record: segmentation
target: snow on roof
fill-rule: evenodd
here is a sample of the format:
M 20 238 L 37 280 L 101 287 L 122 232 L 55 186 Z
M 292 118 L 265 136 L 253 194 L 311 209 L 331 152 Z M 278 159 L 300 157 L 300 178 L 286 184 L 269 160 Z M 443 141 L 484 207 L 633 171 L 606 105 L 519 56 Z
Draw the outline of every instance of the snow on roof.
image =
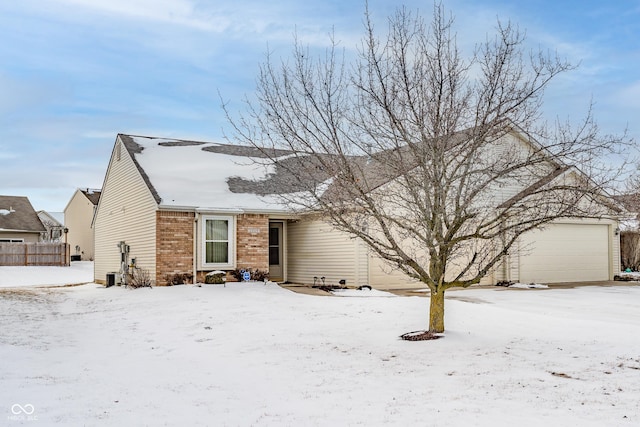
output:
M 38 215 L 42 222 L 43 221 L 54 221 L 58 223 L 56 224 L 52 224 L 50 225 L 58 226 L 62 226 L 64 223 L 64 213 L 62 212 L 50 212 L 42 210 L 37 212 Z
M 64 224 L 64 212 L 46 212 L 50 215 L 55 219 L 61 224 Z
M 640 230 L 640 221 L 637 220 L 639 219 L 625 219 L 619 222 L 619 226 L 621 231 L 635 231 Z
M 241 147 L 222 144 L 136 136 L 119 135 L 148 179 L 148 183 L 161 199 L 159 204 L 206 209 L 229 209 L 281 211 L 287 210 L 278 201 L 276 194 L 261 196 L 251 192 L 231 192 L 227 180 L 232 177 L 238 177 L 248 180 L 266 180 L 269 174 L 274 174 L 274 168 L 260 163 L 262 159 L 259 151 L 250 147 Z M 282 158 L 289 154 L 282 151 Z

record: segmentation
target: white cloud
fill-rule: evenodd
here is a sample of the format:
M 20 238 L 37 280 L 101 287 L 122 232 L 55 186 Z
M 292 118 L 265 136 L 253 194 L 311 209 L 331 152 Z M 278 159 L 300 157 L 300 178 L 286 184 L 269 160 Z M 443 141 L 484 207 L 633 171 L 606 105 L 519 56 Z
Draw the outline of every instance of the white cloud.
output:
M 74 6 L 78 6 L 96 12 L 153 22 L 177 25 L 208 31 L 221 32 L 228 28 L 230 22 L 222 15 L 217 14 L 213 11 L 196 10 L 193 3 L 188 0 L 58 0 L 58 2 Z

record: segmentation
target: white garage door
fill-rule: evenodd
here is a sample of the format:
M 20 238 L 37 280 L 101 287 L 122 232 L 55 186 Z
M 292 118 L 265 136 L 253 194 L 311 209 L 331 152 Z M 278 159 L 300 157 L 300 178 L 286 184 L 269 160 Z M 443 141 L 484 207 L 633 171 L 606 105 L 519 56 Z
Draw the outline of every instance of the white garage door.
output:
M 520 255 L 520 282 L 527 283 L 533 282 L 542 283 L 609 280 L 609 227 L 605 225 L 563 224 L 548 225 L 544 230 L 529 233 L 524 237 Z

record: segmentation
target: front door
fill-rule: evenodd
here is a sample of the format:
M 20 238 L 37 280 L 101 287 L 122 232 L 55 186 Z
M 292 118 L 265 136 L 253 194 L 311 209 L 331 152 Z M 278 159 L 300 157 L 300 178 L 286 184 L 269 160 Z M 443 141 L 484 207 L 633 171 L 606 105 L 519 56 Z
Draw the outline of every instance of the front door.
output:
M 283 222 L 269 222 L 269 278 L 273 281 L 284 281 L 283 268 Z

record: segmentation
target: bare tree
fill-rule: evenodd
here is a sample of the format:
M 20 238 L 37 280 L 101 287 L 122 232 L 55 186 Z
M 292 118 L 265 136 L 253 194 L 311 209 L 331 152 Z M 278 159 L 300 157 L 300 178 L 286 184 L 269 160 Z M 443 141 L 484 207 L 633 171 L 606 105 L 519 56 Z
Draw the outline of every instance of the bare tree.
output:
M 599 136 L 590 112 L 577 130 L 559 123 L 549 126 L 541 122 L 541 107 L 545 88 L 553 78 L 574 68 L 553 54 L 525 51 L 523 34 L 511 24 L 498 24 L 495 36 L 478 45 L 474 54 L 464 59 L 452 31 L 453 19 L 437 4 L 429 26 L 421 16 L 400 8 L 389 20 L 386 38 L 378 38 L 368 11 L 364 24 L 365 32 L 357 60 L 348 64 L 334 39 L 324 56 L 316 58 L 296 40 L 292 59 L 276 62 L 268 55 L 257 80 L 257 101 L 247 101 L 247 112 L 233 119 L 228 112 L 237 142 L 261 148 L 267 163 L 275 165 L 277 173 L 272 177 L 293 192 L 281 196 L 290 207 L 318 215 L 338 229 L 361 239 L 390 266 L 427 285 L 431 291 L 429 332 L 444 332 L 444 293 L 448 288 L 475 285 L 499 264 L 522 234 L 562 217 L 597 217 L 609 213 L 601 195 L 611 176 L 599 160 L 623 139 Z
M 640 188 L 640 175 L 638 170 L 636 169 L 626 182 L 626 193 L 616 196 L 617 200 L 624 205 L 629 214 L 622 224 L 622 229 L 620 235 L 621 266 L 623 270 L 630 269 L 637 272 L 640 268 L 640 231 L 639 227 L 640 221 L 640 194 L 637 189 Z
M 41 234 L 42 241 L 47 242 L 59 242 L 62 236 L 64 227 L 55 222 L 48 220 L 41 220 L 42 223 L 46 230 L 46 231 Z
M 621 266 L 623 270 L 630 269 L 633 271 L 639 271 L 640 267 L 640 233 L 637 231 L 623 231 L 620 236 L 621 252 Z

